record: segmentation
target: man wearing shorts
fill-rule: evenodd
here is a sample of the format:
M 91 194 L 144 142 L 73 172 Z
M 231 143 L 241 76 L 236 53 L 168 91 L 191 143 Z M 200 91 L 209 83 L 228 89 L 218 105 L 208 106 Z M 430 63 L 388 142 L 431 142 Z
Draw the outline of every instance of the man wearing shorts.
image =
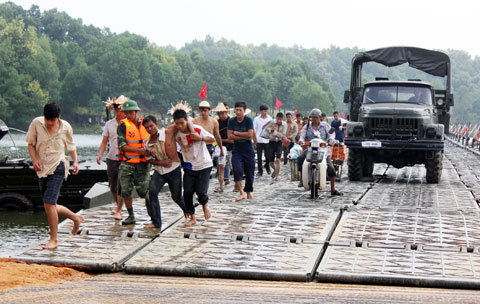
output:
M 118 124 L 125 118 L 125 114 L 121 110 L 121 106 L 125 97 L 123 95 L 116 99 L 113 100 L 107 104 L 107 109 L 114 108 L 115 118 L 109 120 L 105 125 L 103 133 L 103 137 L 98 156 L 96 160 L 99 166 L 108 143 L 109 149 L 107 156 L 107 171 L 109 186 L 116 203 L 116 208 L 111 212 L 114 216 L 115 220 L 121 220 L 122 218 L 121 212 L 123 204 L 123 200 L 120 195 L 119 182 L 119 167 L 121 163 L 118 156 L 117 133 Z
M 50 232 L 50 239 L 42 248 L 51 250 L 56 249 L 58 244 L 57 236 L 58 234 L 58 216 L 66 217 L 74 222 L 72 234 L 77 234 L 80 226 L 84 219 L 82 216 L 77 215 L 62 205 L 57 205 L 57 202 L 63 181 L 69 175 L 69 162 L 65 155 L 65 149 L 69 152 L 73 162 L 73 174 L 76 175 L 79 171 L 76 147 L 73 141 L 73 130 L 69 123 L 64 120 L 60 119 L 60 109 L 57 104 L 51 103 L 44 106 L 44 116 L 35 118 L 30 125 L 25 139 L 28 144 L 28 150 L 35 170 L 39 179 L 39 184 L 43 199 L 45 211 L 47 215 Z

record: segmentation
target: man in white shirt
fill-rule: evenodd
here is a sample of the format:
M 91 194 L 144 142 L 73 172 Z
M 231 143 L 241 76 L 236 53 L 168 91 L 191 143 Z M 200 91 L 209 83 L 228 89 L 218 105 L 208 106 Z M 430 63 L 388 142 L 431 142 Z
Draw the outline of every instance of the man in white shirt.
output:
M 178 144 L 180 145 L 184 163 L 184 174 L 183 178 L 184 198 L 186 209 L 186 215 L 191 219 L 184 225 L 188 226 L 196 224 L 195 210 L 193 202 L 193 194 L 196 193 L 199 202 L 202 206 L 206 221 L 210 218 L 211 214 L 208 208 L 208 191 L 210 175 L 213 165 L 211 157 L 206 145 L 215 142 L 214 136 L 198 125 L 193 125 L 195 132 L 199 134 L 199 138 L 195 138 L 190 135 L 188 124 L 188 118 L 187 113 L 183 110 L 176 110 L 173 114 L 175 126 L 178 131 L 175 136 Z
M 143 119 L 142 124 L 150 135 L 145 146 L 150 155 L 147 159 L 154 167 L 154 173 L 151 178 L 149 186 L 149 193 L 146 202 L 148 213 L 152 220 L 152 224 L 146 225 L 145 228 L 161 228 L 161 210 L 159 202 L 158 195 L 166 182 L 168 184 L 171 196 L 174 201 L 182 210 L 185 214 L 185 205 L 182 193 L 182 177 L 180 162 L 173 161 L 166 153 L 166 144 L 165 127 L 159 130 L 157 121 L 154 116 L 148 116 Z
M 269 108 L 265 105 L 260 105 L 260 115 L 255 118 L 253 123 L 254 125 L 254 129 L 257 140 L 256 146 L 257 158 L 257 163 L 258 171 L 257 176 L 262 176 L 263 172 L 262 157 L 262 152 L 265 157 L 265 167 L 266 171 L 270 176 L 269 157 L 268 159 L 269 154 L 268 149 L 269 143 L 269 139 L 262 138 L 260 135 L 265 127 L 272 119 L 267 113 Z
M 121 212 L 123 205 L 123 200 L 120 195 L 119 176 L 119 167 L 122 162 L 117 155 L 119 152 L 117 142 L 117 129 L 119 124 L 125 117 L 125 112 L 121 112 L 121 106 L 123 102 L 122 96 L 125 99 L 122 94 L 118 99 L 113 100 L 107 104 L 107 109 L 114 108 L 115 118 L 111 119 L 105 124 L 102 142 L 100 146 L 99 153 L 96 160 L 98 165 L 100 164 L 108 142 L 109 150 L 107 156 L 107 171 L 109 186 L 116 203 L 116 208 L 111 212 L 115 220 L 121 220 L 122 218 Z

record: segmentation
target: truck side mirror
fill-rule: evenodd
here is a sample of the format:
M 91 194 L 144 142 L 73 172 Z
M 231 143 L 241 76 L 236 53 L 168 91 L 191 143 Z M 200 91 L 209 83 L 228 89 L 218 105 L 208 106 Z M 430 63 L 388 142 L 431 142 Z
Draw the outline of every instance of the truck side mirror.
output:
M 447 99 L 448 97 L 448 105 L 450 106 L 454 106 L 454 98 L 453 94 L 449 93 Z
M 344 93 L 344 103 L 349 103 L 350 97 L 350 91 L 348 90 L 347 89 Z

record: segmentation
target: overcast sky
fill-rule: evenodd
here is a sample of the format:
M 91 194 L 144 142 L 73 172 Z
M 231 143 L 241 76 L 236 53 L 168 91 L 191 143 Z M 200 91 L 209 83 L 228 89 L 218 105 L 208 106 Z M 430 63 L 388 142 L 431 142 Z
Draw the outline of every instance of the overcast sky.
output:
M 434 1 L 412 0 L 391 1 L 385 0 L 365 0 L 349 1 L 345 0 L 323 1 L 298 0 L 294 1 L 271 0 L 171 0 L 167 1 L 141 0 L 82 0 L 78 1 L 62 0 L 13 0 L 27 10 L 33 4 L 39 5 L 41 11 L 56 8 L 60 11 L 64 11 L 74 18 L 81 18 L 85 24 L 92 24 L 97 27 L 108 27 L 113 32 L 118 33 L 128 31 L 145 36 L 152 42 L 162 46 L 172 45 L 178 48 L 195 39 L 203 40 L 208 33 L 217 40 L 223 37 L 244 45 L 250 43 L 257 45 L 262 43 L 275 44 L 286 47 L 297 45 L 307 48 L 327 48 L 332 45 L 342 47 L 357 47 L 368 49 L 390 46 L 414 46 L 432 49 L 454 49 L 467 51 L 471 56 L 480 56 L 480 39 L 478 39 L 480 2 L 461 0 L 438 0 Z

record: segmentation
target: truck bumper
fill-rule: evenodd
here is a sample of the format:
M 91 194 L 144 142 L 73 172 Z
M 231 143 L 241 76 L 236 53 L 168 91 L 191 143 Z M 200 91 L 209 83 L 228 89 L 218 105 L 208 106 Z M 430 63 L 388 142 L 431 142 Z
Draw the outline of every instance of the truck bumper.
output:
M 368 140 L 352 139 L 346 138 L 345 143 L 348 148 L 358 149 L 381 150 L 407 150 L 430 151 L 444 151 L 444 141 L 420 140 L 415 140 L 411 141 L 407 140 Z

